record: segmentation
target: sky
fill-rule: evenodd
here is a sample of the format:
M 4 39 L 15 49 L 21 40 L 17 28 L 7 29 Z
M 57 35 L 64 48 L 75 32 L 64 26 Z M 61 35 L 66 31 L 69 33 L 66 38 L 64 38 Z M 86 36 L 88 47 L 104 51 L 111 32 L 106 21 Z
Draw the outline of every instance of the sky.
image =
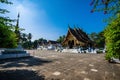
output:
M 90 6 L 90 4 L 91 0 L 8 0 L 14 3 L 12 4 L 14 5 L 6 5 L 0 4 L 1 9 L 2 8 L 5 8 L 9 10 L 11 12 L 7 14 L 6 15 L 13 19 L 16 19 L 18 14 L 19 13 L 20 13 L 20 17 L 19 26 L 20 28 L 24 28 L 26 30 L 21 32 L 26 33 L 32 33 L 32 40 L 35 40 L 40 38 L 44 38 L 48 40 L 55 40 L 59 38 L 59 36 L 66 35 L 67 33 L 69 23 L 70 27 L 74 28 L 74 24 L 75 25 L 83 29 L 86 33 L 91 34 L 89 33 L 95 32 L 97 33 L 101 31 L 105 28 L 106 24 L 106 23 L 102 21 L 107 17 L 103 12 L 99 12 L 91 13 L 92 6 Z M 15 22 L 14 24 L 16 24 Z

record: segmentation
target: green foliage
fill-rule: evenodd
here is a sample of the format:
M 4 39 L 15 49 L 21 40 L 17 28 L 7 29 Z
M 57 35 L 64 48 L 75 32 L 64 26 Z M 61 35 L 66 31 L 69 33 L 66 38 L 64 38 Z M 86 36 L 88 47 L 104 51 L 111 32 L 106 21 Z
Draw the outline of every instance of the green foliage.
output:
M 23 48 L 28 49 L 32 49 L 33 47 L 33 43 L 30 41 L 26 41 L 26 42 L 22 44 Z
M 5 25 L 13 25 L 10 23 L 16 20 L 12 20 L 8 17 L 6 17 L 0 16 L 0 24 Z M 1 9 L 0 7 L 0 14 L 4 14 L 3 15 L 7 13 L 8 13 L 10 12 L 6 9 Z M 7 4 L 12 4 L 12 2 L 10 2 L 7 0 L 0 0 L 0 3 Z
M 0 48 L 13 48 L 17 46 L 16 40 L 16 36 L 15 33 L 11 30 L 7 28 L 9 27 L 6 26 L 0 26 Z
M 33 45 L 34 48 L 37 49 L 39 42 L 38 44 L 38 40 L 34 40 Z
M 20 27 L 15 27 L 15 31 L 14 31 L 16 35 L 17 43 L 19 43 L 21 39 L 21 34 L 19 28 Z
M 109 16 L 111 16 L 108 20 L 107 22 L 109 23 L 107 27 L 104 32 L 105 39 L 106 43 L 107 52 L 106 55 L 106 59 L 110 60 L 112 57 L 117 58 L 119 58 L 120 60 L 120 0 L 92 0 L 91 4 L 89 5 L 93 5 L 93 10 L 92 8 L 91 12 L 98 11 L 104 11 L 104 14 L 112 14 Z
M 111 57 L 119 58 L 120 60 L 120 16 L 118 16 L 113 22 L 109 24 L 105 30 L 105 35 L 104 33 L 105 37 L 107 50 L 106 59 L 109 59 L 107 60 L 111 59 Z
M 0 0 L 0 3 L 10 4 L 14 4 L 13 3 L 8 1 L 9 0 Z
M 62 43 L 65 37 L 65 35 L 61 36 L 57 39 L 57 42 Z
M 90 39 L 94 42 L 94 47 L 100 48 L 104 48 L 105 43 L 105 39 L 103 31 L 98 33 L 92 32 L 94 33 L 89 34 Z
M 28 39 L 30 42 L 32 38 L 32 34 L 30 32 L 28 35 Z
M 6 17 L 0 16 L 0 48 L 12 48 L 17 46 L 16 37 L 15 33 L 13 31 L 13 25 L 10 23 L 14 21 L 15 20 L 12 20 L 8 17 Z M 2 14 L 5 15 L 3 14 L 10 12 L 5 9 L 0 9 L 0 14 Z M 10 4 L 12 3 L 7 1 L 9 0 L 0 0 L 0 3 Z
M 23 33 L 21 35 L 21 39 L 22 43 L 25 43 L 27 40 L 27 34 Z
M 99 33 L 98 34 L 98 38 L 96 42 L 97 43 L 99 48 L 104 48 L 105 46 L 105 41 L 104 32 L 103 31 Z
M 31 40 L 28 39 L 28 37 L 26 38 L 27 40 L 22 43 L 23 48 L 28 49 L 32 49 L 32 48 L 36 49 L 39 45 L 42 45 L 47 43 L 47 40 L 43 38 L 39 38 L 38 40 L 34 40 L 32 43 Z M 24 33 L 23 35 L 25 35 Z
M 120 0 L 92 0 L 90 4 L 91 5 L 93 5 L 93 10 L 92 8 L 91 12 L 98 11 L 96 12 L 100 11 L 104 11 L 104 15 L 105 14 L 109 13 L 110 15 L 110 13 L 116 15 L 114 14 L 120 13 Z
M 28 49 L 34 48 L 33 47 L 33 43 L 31 42 L 32 36 L 32 34 L 31 33 L 27 34 L 25 33 L 21 33 L 21 35 L 20 35 L 22 43 L 21 43 L 23 48 Z
M 43 38 L 39 38 L 38 41 L 39 44 L 42 45 L 47 43 L 47 40 Z

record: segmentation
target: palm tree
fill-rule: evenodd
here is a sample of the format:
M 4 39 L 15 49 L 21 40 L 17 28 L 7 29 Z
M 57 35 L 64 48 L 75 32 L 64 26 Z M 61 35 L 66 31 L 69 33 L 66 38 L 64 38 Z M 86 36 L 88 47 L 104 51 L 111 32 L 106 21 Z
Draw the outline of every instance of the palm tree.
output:
M 22 43 L 27 41 L 27 34 L 23 33 L 22 34 Z
M 32 38 L 32 34 L 30 32 L 28 35 L 28 39 L 30 42 Z
M 29 50 L 31 47 L 31 43 L 32 35 L 33 34 L 29 33 L 27 39 L 28 37 L 29 45 Z

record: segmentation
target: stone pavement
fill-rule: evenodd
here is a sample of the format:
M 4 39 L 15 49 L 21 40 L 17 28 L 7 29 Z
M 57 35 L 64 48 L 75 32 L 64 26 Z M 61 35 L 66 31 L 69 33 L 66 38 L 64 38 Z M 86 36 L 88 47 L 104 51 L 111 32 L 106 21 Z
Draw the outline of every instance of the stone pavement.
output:
M 0 80 L 120 80 L 120 64 L 112 64 L 107 62 L 104 58 L 104 54 L 86 54 L 68 53 L 61 53 L 53 51 L 37 50 L 29 50 L 30 54 L 34 56 L 34 57 L 18 59 L 6 60 L 0 61 Z

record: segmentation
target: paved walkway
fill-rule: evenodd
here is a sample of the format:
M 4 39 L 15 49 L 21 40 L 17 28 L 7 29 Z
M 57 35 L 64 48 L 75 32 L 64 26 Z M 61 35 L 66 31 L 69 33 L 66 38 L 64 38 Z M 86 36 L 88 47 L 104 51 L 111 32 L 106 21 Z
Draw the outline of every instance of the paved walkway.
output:
M 0 80 L 120 80 L 120 64 L 112 64 L 107 62 L 104 58 L 104 54 L 86 54 L 68 53 L 62 53 L 51 51 L 35 51 L 31 50 L 31 55 L 33 55 L 36 57 L 15 59 L 2 61 L 0 63 Z

